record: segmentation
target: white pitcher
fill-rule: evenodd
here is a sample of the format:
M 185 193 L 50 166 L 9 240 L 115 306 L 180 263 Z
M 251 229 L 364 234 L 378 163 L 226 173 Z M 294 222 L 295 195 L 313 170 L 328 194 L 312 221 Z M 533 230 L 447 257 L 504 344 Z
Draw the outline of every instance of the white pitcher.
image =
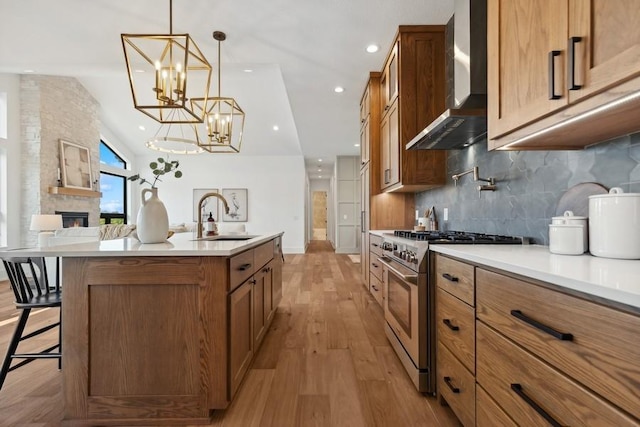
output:
M 161 243 L 167 241 L 169 225 L 168 215 L 164 205 L 157 195 L 157 188 L 143 189 L 141 193 L 141 205 L 137 217 L 137 225 L 136 229 L 138 237 L 141 243 Z M 146 198 L 147 193 L 151 193 L 151 197 Z

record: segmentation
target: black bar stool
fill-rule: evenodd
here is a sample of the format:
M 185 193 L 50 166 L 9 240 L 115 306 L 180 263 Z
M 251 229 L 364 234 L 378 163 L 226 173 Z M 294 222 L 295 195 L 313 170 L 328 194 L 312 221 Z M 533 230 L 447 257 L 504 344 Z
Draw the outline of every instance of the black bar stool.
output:
M 1 390 L 8 372 L 25 365 L 36 359 L 58 359 L 58 368 L 61 369 L 61 326 L 62 318 L 60 285 L 56 271 L 56 285 L 49 287 L 45 258 L 41 257 L 19 257 L 7 256 L 2 259 L 14 293 L 16 306 L 21 312 L 0 371 L 0 388 Z M 23 335 L 28 318 L 33 308 L 57 307 L 60 311 L 59 321 L 53 324 L 45 326 L 27 335 Z M 58 326 L 58 343 L 37 353 L 16 353 L 20 342 L 39 335 Z M 24 359 L 19 362 L 12 366 L 13 359 Z M 59 352 L 53 352 L 56 348 Z

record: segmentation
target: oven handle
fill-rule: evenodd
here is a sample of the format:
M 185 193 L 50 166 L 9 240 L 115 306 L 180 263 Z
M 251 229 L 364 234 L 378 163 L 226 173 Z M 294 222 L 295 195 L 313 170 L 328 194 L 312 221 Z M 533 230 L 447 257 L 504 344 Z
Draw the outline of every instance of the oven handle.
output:
M 405 274 L 390 264 L 393 260 L 387 257 L 382 256 L 376 259 L 383 264 L 397 276 L 408 283 L 417 284 L 418 274 Z

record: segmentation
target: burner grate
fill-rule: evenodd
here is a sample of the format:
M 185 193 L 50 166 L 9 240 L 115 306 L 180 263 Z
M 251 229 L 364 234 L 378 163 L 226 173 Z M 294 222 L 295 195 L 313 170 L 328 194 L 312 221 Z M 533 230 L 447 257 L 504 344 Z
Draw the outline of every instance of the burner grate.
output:
M 393 235 L 411 240 L 422 241 L 427 241 L 435 243 L 460 244 L 525 244 L 528 242 L 526 238 L 521 237 L 469 232 L 459 231 L 423 231 L 401 230 L 396 230 Z

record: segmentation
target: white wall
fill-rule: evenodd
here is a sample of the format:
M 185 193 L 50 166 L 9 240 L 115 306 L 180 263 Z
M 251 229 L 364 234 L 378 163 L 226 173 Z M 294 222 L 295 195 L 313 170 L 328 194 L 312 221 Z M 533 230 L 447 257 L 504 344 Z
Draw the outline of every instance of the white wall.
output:
M 0 220 L 2 237 L 0 241 L 0 246 L 5 245 L 9 247 L 15 247 L 20 245 L 20 232 L 21 228 L 20 211 L 21 200 L 20 163 L 21 150 L 20 143 L 20 76 L 13 74 L 0 74 L 0 92 L 7 92 L 7 102 L 8 114 L 7 127 L 8 131 L 7 139 L 0 139 L 0 144 L 7 158 L 6 165 L 0 165 L 4 168 L 0 171 L 2 175 L 0 191 L 0 203 L 2 203 L 2 212 L 6 212 L 6 216 Z
M 248 188 L 248 220 L 245 224 L 249 233 L 284 231 L 283 242 L 283 252 L 288 253 L 304 253 L 305 191 L 305 168 L 302 156 L 247 156 L 228 154 L 202 154 L 198 155 L 172 155 L 170 159 L 179 161 L 183 177 L 178 180 L 171 175 L 157 184 L 159 197 L 167 208 L 170 224 L 193 223 L 193 188 L 214 188 L 220 190 L 224 188 Z M 150 150 L 148 155 L 136 157 L 136 164 L 140 166 L 138 172 L 147 179 L 153 178 L 148 164 L 160 157 L 166 157 Z M 140 190 L 147 187 L 134 183 L 132 190 L 133 199 L 132 212 L 137 212 L 140 202 Z

